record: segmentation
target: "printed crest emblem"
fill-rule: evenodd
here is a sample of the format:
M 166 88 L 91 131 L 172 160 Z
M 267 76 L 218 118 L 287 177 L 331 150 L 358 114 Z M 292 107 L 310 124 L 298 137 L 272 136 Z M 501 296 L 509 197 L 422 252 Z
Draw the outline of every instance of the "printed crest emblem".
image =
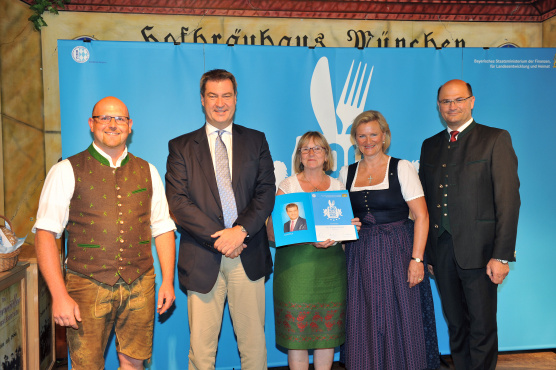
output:
M 325 209 L 322 211 L 324 212 L 324 216 L 331 220 L 335 220 L 340 218 L 342 216 L 342 212 L 341 209 L 337 208 L 335 205 L 335 201 L 331 200 L 328 201 L 329 206 Z

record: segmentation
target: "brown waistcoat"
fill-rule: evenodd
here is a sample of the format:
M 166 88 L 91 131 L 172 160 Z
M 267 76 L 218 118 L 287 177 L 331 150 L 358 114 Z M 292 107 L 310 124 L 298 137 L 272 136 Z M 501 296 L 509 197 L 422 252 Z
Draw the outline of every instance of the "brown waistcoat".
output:
M 91 144 L 87 150 L 69 158 L 75 176 L 75 189 L 71 200 L 67 228 L 69 234 L 67 246 L 67 268 L 109 285 L 114 285 L 121 276 L 128 285 L 148 270 L 152 265 L 150 217 L 151 213 L 152 185 L 149 167 L 147 162 L 129 153 L 119 168 L 111 168 L 108 160 L 98 153 Z

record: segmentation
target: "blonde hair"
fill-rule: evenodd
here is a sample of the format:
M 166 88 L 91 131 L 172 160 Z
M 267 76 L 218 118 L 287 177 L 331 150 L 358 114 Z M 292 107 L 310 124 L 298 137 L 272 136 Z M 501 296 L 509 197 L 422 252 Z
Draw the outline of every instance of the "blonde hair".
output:
M 388 123 L 384 117 L 379 111 L 370 110 L 361 113 L 355 118 L 352 125 L 350 134 L 353 141 L 356 143 L 356 132 L 358 127 L 363 124 L 376 121 L 378 123 L 381 130 L 385 135 L 385 139 L 382 148 L 383 153 L 386 153 L 390 145 L 391 141 L 391 134 Z

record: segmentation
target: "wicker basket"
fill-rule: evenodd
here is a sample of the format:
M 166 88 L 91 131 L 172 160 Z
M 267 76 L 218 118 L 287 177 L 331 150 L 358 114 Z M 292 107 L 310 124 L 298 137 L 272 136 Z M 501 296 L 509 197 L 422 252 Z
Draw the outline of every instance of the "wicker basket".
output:
M 18 260 L 18 256 L 20 252 L 20 247 L 11 253 L 3 254 L 0 253 L 0 273 L 11 269 L 16 265 Z M 5 226 L 0 226 L 0 228 L 2 231 L 10 241 L 14 245 L 17 239 L 13 231 L 13 227 L 10 221 L 4 216 L 0 215 L 0 219 L 1 218 L 5 220 L 5 224 L 9 225 L 9 229 Z

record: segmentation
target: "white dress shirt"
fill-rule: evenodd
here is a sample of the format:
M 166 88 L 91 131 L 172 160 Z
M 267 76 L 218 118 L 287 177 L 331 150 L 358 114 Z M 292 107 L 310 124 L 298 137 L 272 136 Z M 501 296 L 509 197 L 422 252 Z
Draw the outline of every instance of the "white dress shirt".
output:
M 472 118 L 458 128 L 459 133 L 456 136 L 456 141 L 460 133 L 462 132 L 473 122 L 473 118 Z M 455 130 L 453 130 L 448 127 L 447 126 L 447 130 L 448 134 Z M 450 135 L 449 135 L 448 140 L 452 139 L 451 138 Z
M 217 130 L 220 130 L 209 123 L 207 121 L 205 127 L 211 155 L 213 163 L 213 167 L 216 175 L 216 169 L 215 146 L 216 140 L 218 136 Z M 232 157 L 233 153 L 232 148 L 232 123 L 225 128 L 222 134 L 222 139 L 225 145 L 227 150 L 229 163 L 230 173 L 230 178 L 232 178 Z
M 294 231 L 293 230 L 295 227 L 296 221 L 297 223 L 298 218 L 297 218 L 293 220 L 290 220 L 290 231 Z

